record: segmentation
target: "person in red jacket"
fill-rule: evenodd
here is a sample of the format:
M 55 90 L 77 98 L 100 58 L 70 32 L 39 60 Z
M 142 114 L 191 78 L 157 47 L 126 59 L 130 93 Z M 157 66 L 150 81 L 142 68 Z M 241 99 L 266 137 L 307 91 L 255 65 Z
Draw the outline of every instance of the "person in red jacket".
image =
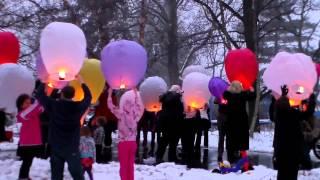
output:
M 40 156 L 42 148 L 41 123 L 40 125 L 40 114 L 44 111 L 40 104 L 36 100 L 32 105 L 32 100 L 30 96 L 26 94 L 23 94 L 18 97 L 16 104 L 18 111 L 17 119 L 19 123 L 22 123 L 20 134 L 20 140 L 17 155 L 21 157 L 22 163 L 19 174 L 19 179 L 29 179 L 29 174 L 30 168 L 32 164 L 33 158 Z

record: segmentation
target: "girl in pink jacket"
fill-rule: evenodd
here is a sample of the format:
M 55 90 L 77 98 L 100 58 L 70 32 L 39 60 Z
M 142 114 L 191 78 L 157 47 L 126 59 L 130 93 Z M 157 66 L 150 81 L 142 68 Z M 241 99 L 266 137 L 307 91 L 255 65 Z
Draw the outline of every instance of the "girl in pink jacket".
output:
M 44 111 L 40 105 L 37 101 L 32 104 L 31 96 L 24 94 L 19 96 L 16 102 L 17 107 L 18 111 L 17 118 L 18 122 L 22 124 L 20 132 L 20 138 L 18 150 L 18 156 L 20 156 L 22 163 L 19 174 L 19 179 L 30 179 L 29 174 L 30 168 L 32 164 L 33 158 L 41 154 L 42 146 L 40 116 L 40 114 Z
M 112 96 L 112 89 L 110 89 L 108 95 L 108 106 L 112 113 L 119 119 L 118 124 L 119 141 L 118 148 L 119 157 L 120 165 L 120 174 L 121 180 L 134 180 L 134 165 L 135 155 L 137 148 L 136 140 L 137 128 L 137 124 L 141 117 L 143 113 L 144 108 L 141 100 L 138 94 L 137 90 L 129 91 L 122 96 L 120 100 L 120 106 L 118 107 L 113 104 L 111 94 Z

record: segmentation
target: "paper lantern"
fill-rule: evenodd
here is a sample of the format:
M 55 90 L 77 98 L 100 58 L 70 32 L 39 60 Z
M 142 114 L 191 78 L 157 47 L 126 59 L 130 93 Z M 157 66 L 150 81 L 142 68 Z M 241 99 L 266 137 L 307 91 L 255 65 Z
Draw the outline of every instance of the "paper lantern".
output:
M 281 86 L 286 85 L 288 86 L 289 92 L 288 96 L 292 102 L 293 101 L 298 102 L 309 97 L 313 91 L 314 86 L 317 80 L 317 74 L 315 66 L 310 57 L 306 55 L 300 53 L 292 54 L 285 52 L 280 52 L 274 57 L 269 65 L 265 71 L 263 75 L 263 79 L 266 86 L 277 94 L 281 95 Z
M 183 79 L 189 74 L 193 72 L 197 72 L 202 73 L 208 75 L 209 75 L 208 73 L 203 66 L 199 65 L 191 65 L 187 67 L 186 67 L 183 72 L 182 76 L 182 80 Z
M 214 96 L 220 101 L 222 100 L 223 96 L 223 94 L 227 89 L 229 85 L 227 82 L 222 79 L 218 77 L 212 77 L 210 81 L 208 86 L 209 88 L 209 90 L 213 96 Z
M 140 88 L 139 88 L 142 100 L 147 111 L 153 112 L 157 112 L 161 110 L 161 104 L 159 101 L 159 96 L 166 92 L 168 87 L 167 86 L 166 82 L 160 77 L 156 76 L 152 77 L 150 77 L 144 80 L 140 86 Z
M 135 104 L 136 98 L 136 96 L 134 90 L 131 90 L 126 92 L 121 96 L 119 105 L 120 109 L 120 110 L 125 111 L 123 110 L 128 111 L 131 113 L 134 113 L 129 111 L 134 111 L 133 110 L 133 108 Z M 142 116 L 144 112 L 144 108 L 142 100 L 139 92 L 137 92 L 137 102 L 140 106 L 141 107 L 140 112 L 135 112 L 139 118 L 138 118 L 139 120 Z
M 44 65 L 49 75 L 49 79 L 55 81 L 69 81 L 73 80 L 80 70 L 82 66 L 85 59 L 86 53 L 86 41 L 85 36 L 82 30 L 74 24 L 68 23 L 57 22 L 53 22 L 46 26 L 43 30 L 41 34 L 40 41 L 40 50 Z
M 123 40 L 112 42 L 107 45 L 107 46 L 103 48 L 101 55 L 102 61 L 102 70 L 106 80 L 110 86 L 114 89 L 129 89 L 135 87 L 143 78 L 145 74 L 147 67 L 147 53 L 145 49 L 139 44 L 133 41 Z
M 82 66 L 80 73 L 84 81 L 89 88 L 92 95 L 92 99 L 91 103 L 94 104 L 96 103 L 105 86 L 105 80 L 103 75 L 101 71 L 101 64 L 99 60 L 93 59 L 89 59 L 84 62 L 83 68 Z M 84 93 L 81 87 L 81 83 L 75 80 L 69 84 L 75 88 L 75 95 L 74 100 L 77 101 L 81 101 L 84 97 Z
M 258 63 L 255 55 L 251 50 L 247 49 L 236 49 L 238 50 L 233 50 L 229 51 L 226 57 L 225 62 L 225 68 L 227 76 L 230 82 L 236 81 L 240 81 L 242 83 L 244 90 L 249 90 L 253 85 L 257 77 L 258 71 Z
M 8 63 L 0 65 L 0 95 L 1 93 L 0 100 L 0 108 L 5 108 L 7 113 L 11 113 L 16 112 L 16 106 L 15 102 L 19 95 L 23 94 L 27 94 L 31 95 L 34 89 L 35 85 L 35 80 L 31 71 L 29 71 L 26 67 L 16 64 L 11 63 Z
M 210 82 L 210 77 L 201 73 L 197 72 L 193 72 L 186 76 L 184 80 L 183 79 L 182 90 L 184 91 L 183 98 L 185 105 L 194 108 L 202 108 L 207 103 L 210 98 L 210 93 L 208 88 L 209 80 Z
M 9 32 L 0 32 L 0 64 L 9 63 L 17 63 L 17 62 L 19 58 L 20 51 L 20 47 L 19 42 L 17 38 L 13 33 Z

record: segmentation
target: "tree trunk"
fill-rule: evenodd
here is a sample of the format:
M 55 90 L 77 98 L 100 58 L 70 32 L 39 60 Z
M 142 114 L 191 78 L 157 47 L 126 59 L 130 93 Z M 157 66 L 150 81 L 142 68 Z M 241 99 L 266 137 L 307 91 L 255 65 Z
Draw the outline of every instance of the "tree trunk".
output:
M 145 28 L 147 19 L 146 6 L 145 0 L 141 0 L 141 12 L 139 20 L 139 43 L 144 46 L 145 36 Z
M 178 25 L 177 8 L 177 4 L 176 0 L 166 0 L 169 22 L 167 26 L 168 42 L 167 50 L 168 54 L 168 70 L 170 82 L 172 84 L 178 84 L 179 82 L 179 78 L 178 57 L 178 31 Z

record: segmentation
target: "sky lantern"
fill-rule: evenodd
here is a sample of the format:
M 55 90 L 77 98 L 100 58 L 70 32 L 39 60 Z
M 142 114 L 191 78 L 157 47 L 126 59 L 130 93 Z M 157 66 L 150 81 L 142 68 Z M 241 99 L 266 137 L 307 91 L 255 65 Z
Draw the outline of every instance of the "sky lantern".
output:
M 312 92 L 317 80 L 317 75 L 316 68 L 310 57 L 306 55 L 301 53 L 297 53 L 293 54 L 286 52 L 280 52 L 274 57 L 269 65 L 265 71 L 263 75 L 263 81 L 266 86 L 277 94 L 281 95 L 281 86 L 287 85 L 289 90 L 288 96 L 290 100 L 290 104 L 293 105 L 300 104 L 301 100 L 308 99 Z
M 166 82 L 160 77 L 156 76 L 152 77 L 149 77 L 143 81 L 139 88 L 141 97 L 144 104 L 146 110 L 152 112 L 157 112 L 161 110 L 161 104 L 159 101 L 159 96 L 166 92 L 168 87 L 167 86 Z
M 208 86 L 209 90 L 212 95 L 213 96 L 221 102 L 223 99 L 223 94 L 227 89 L 229 86 L 229 84 L 224 80 L 218 77 L 212 77 L 210 81 Z
M 33 76 L 32 72 L 25 67 L 24 66 L 12 63 L 8 63 L 0 65 L 0 95 L 1 93 L 0 100 L 0 108 L 5 108 L 6 113 L 13 113 L 17 111 L 15 102 L 19 95 L 23 94 L 27 94 L 31 95 L 35 87 L 35 80 Z
M 17 63 L 20 53 L 20 47 L 18 39 L 13 33 L 9 32 L 0 32 L 0 64 L 9 63 Z
M 105 80 L 103 75 L 101 71 L 101 63 L 99 60 L 95 59 L 88 59 L 84 62 L 83 66 L 80 71 L 80 74 L 86 84 L 89 88 L 92 95 L 92 99 L 91 103 L 94 104 L 96 103 L 105 86 Z M 74 87 L 76 91 L 75 90 L 75 95 L 74 100 L 77 101 L 81 101 L 84 97 L 84 93 L 81 87 L 81 83 L 76 80 L 72 81 L 71 81 L 70 85 Z
M 210 77 L 204 74 L 197 72 L 193 72 L 186 76 L 184 80 L 183 79 L 182 90 L 184 91 L 183 98 L 185 105 L 196 109 L 201 108 L 207 103 L 210 98 L 210 93 L 208 88 L 209 80 L 210 82 Z
M 85 59 L 86 53 L 86 40 L 85 36 L 83 32 L 80 28 L 73 24 L 69 23 L 57 22 L 53 22 L 46 26 L 43 30 L 41 34 L 40 41 L 40 50 L 44 65 L 48 73 L 50 80 L 55 81 L 69 81 L 73 80 L 80 70 L 82 66 Z
M 186 67 L 183 72 L 182 75 L 182 79 L 183 79 L 189 74 L 193 72 L 197 72 L 202 73 L 208 75 L 208 73 L 203 66 L 199 65 L 191 65 L 187 67 Z
M 145 74 L 147 67 L 147 53 L 143 46 L 133 41 L 123 40 L 115 41 L 110 43 L 104 47 L 101 53 L 101 57 L 102 61 L 101 68 L 106 80 L 111 88 L 116 89 L 130 89 L 136 86 L 143 78 Z
M 225 68 L 227 76 L 230 82 L 237 81 L 241 82 L 243 86 L 244 90 L 249 90 L 253 85 L 257 77 L 258 73 L 258 64 L 256 56 L 252 51 L 246 48 L 242 49 L 230 50 L 227 54 L 226 58 L 225 59 Z

